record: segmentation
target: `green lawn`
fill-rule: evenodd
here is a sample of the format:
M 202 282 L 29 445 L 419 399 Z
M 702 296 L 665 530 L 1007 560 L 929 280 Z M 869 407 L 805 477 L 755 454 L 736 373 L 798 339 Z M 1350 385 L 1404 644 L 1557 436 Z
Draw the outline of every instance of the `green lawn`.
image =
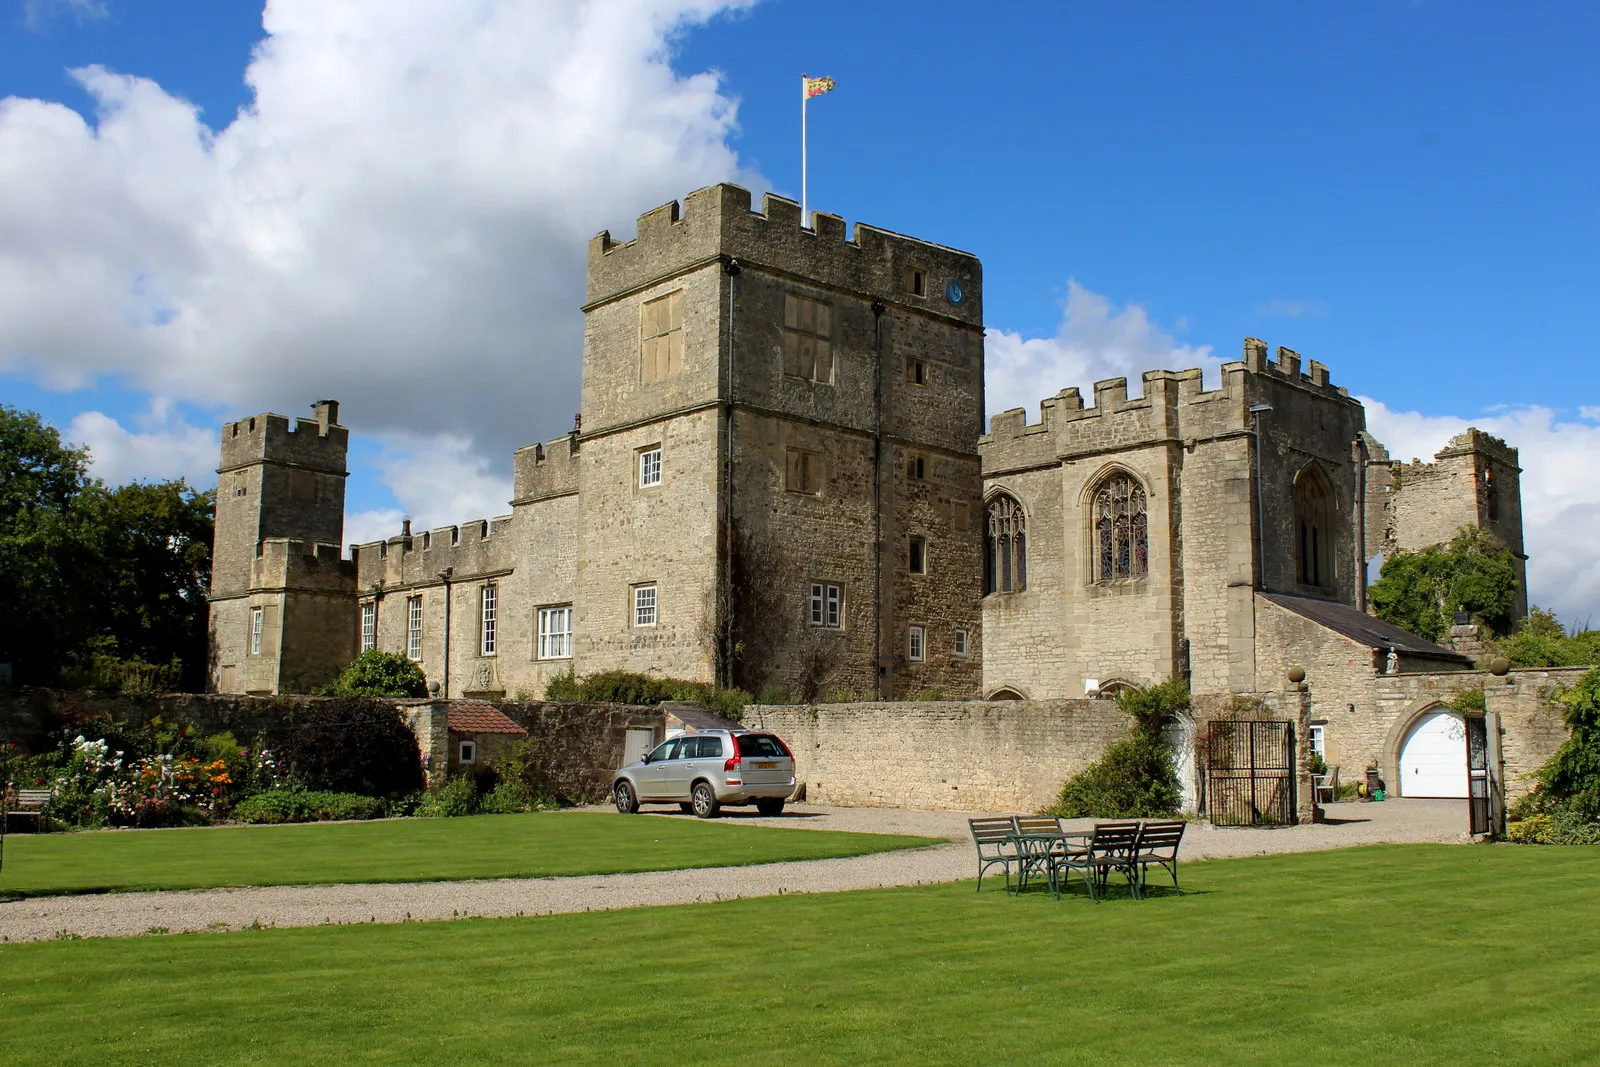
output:
M 180 1062 L 305 1063 L 1069 1063 L 1591 1063 L 1600 1060 L 1600 849 L 1472 846 L 1387 846 L 1341 852 L 1216 861 L 1186 868 L 1189 896 L 1103 902 L 972 891 L 972 883 L 539 918 L 246 932 L 0 946 L 0 1061 L 35 1064 Z
M 346 823 L 9 836 L 6 840 L 0 893 L 45 894 L 254 885 L 411 881 L 620 873 L 850 856 L 935 843 L 936 839 L 878 834 L 825 833 L 673 818 L 625 817 L 592 811 Z

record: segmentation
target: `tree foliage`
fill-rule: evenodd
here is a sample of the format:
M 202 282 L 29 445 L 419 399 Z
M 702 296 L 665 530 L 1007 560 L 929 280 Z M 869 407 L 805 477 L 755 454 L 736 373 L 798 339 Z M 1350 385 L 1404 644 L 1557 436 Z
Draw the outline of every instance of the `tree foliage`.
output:
M 1562 667 L 1600 664 L 1600 630 L 1584 629 L 1568 632 L 1552 612 L 1535 606 L 1527 618 L 1522 620 L 1511 635 L 1498 643 L 1497 647 L 1514 668 Z
M 88 475 L 88 452 L 65 444 L 57 431 L 35 414 L 0 405 L 0 604 L 0 662 L 11 662 L 18 683 L 117 686 L 132 677 L 160 677 L 170 684 L 199 689 L 207 670 L 207 607 L 214 494 L 197 492 L 181 481 L 108 487 Z
M 1048 812 L 1059 817 L 1138 818 L 1176 815 L 1182 805 L 1182 792 L 1171 750 L 1162 736 L 1163 726 L 1190 704 L 1188 684 L 1180 678 L 1142 689 L 1120 691 L 1117 697 L 1119 706 L 1134 719 L 1129 737 L 1109 747 L 1103 757 L 1065 782 L 1057 802 Z
M 338 697 L 292 709 L 286 729 L 271 738 L 272 750 L 302 786 L 310 790 L 388 797 L 415 792 L 423 787 L 421 759 L 416 738 L 394 706 L 369 697 Z
M 1383 563 L 1379 580 L 1370 586 L 1369 597 L 1375 614 L 1381 619 L 1432 641 L 1443 640 L 1457 611 L 1467 612 L 1497 636 L 1509 632 L 1519 589 L 1513 554 L 1487 531 L 1467 525 L 1445 546 L 1431 546 L 1419 552 L 1400 551 Z
M 382 698 L 419 698 L 428 696 L 426 677 L 420 666 L 402 653 L 374 650 L 364 651 L 343 670 L 331 688 L 331 696 L 364 696 Z

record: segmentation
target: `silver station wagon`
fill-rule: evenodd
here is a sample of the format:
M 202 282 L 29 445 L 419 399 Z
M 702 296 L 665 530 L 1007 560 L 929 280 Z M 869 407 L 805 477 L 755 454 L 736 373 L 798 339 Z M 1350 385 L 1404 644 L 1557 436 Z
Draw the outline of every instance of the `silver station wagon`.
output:
M 739 730 L 708 730 L 680 735 L 661 744 L 642 759 L 617 770 L 613 785 L 613 798 L 618 811 L 625 814 L 636 812 L 642 803 L 676 803 L 701 818 L 714 818 L 722 807 L 754 804 L 762 815 L 778 815 L 795 788 L 795 767 L 792 753 L 778 737 L 770 733 Z

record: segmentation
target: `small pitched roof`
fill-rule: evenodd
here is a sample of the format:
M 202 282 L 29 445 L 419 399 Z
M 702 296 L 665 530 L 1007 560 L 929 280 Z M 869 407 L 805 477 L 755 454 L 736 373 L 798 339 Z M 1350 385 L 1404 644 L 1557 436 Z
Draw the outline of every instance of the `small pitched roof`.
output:
M 1393 649 L 1400 654 L 1458 662 L 1473 665 L 1470 658 L 1449 648 L 1436 644 L 1406 630 L 1341 603 L 1276 592 L 1258 591 L 1257 595 L 1366 647 L 1381 650 Z
M 509 734 L 526 736 L 528 732 L 488 702 L 480 701 L 451 701 L 448 712 L 448 729 L 453 733 L 482 734 Z

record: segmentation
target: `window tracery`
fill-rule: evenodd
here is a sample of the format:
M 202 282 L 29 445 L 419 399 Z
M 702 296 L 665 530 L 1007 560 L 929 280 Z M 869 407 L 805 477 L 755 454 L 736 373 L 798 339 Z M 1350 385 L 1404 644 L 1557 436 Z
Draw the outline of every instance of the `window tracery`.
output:
M 1142 578 L 1148 573 L 1148 522 L 1146 493 L 1136 480 L 1124 473 L 1116 473 L 1107 478 L 1094 494 L 1092 520 L 1095 555 L 1094 581 L 1101 582 Z
M 986 572 L 985 593 L 1022 591 L 1026 585 L 1026 518 L 1020 503 L 1009 495 L 1001 494 L 991 499 L 987 506 L 987 527 L 985 556 Z

